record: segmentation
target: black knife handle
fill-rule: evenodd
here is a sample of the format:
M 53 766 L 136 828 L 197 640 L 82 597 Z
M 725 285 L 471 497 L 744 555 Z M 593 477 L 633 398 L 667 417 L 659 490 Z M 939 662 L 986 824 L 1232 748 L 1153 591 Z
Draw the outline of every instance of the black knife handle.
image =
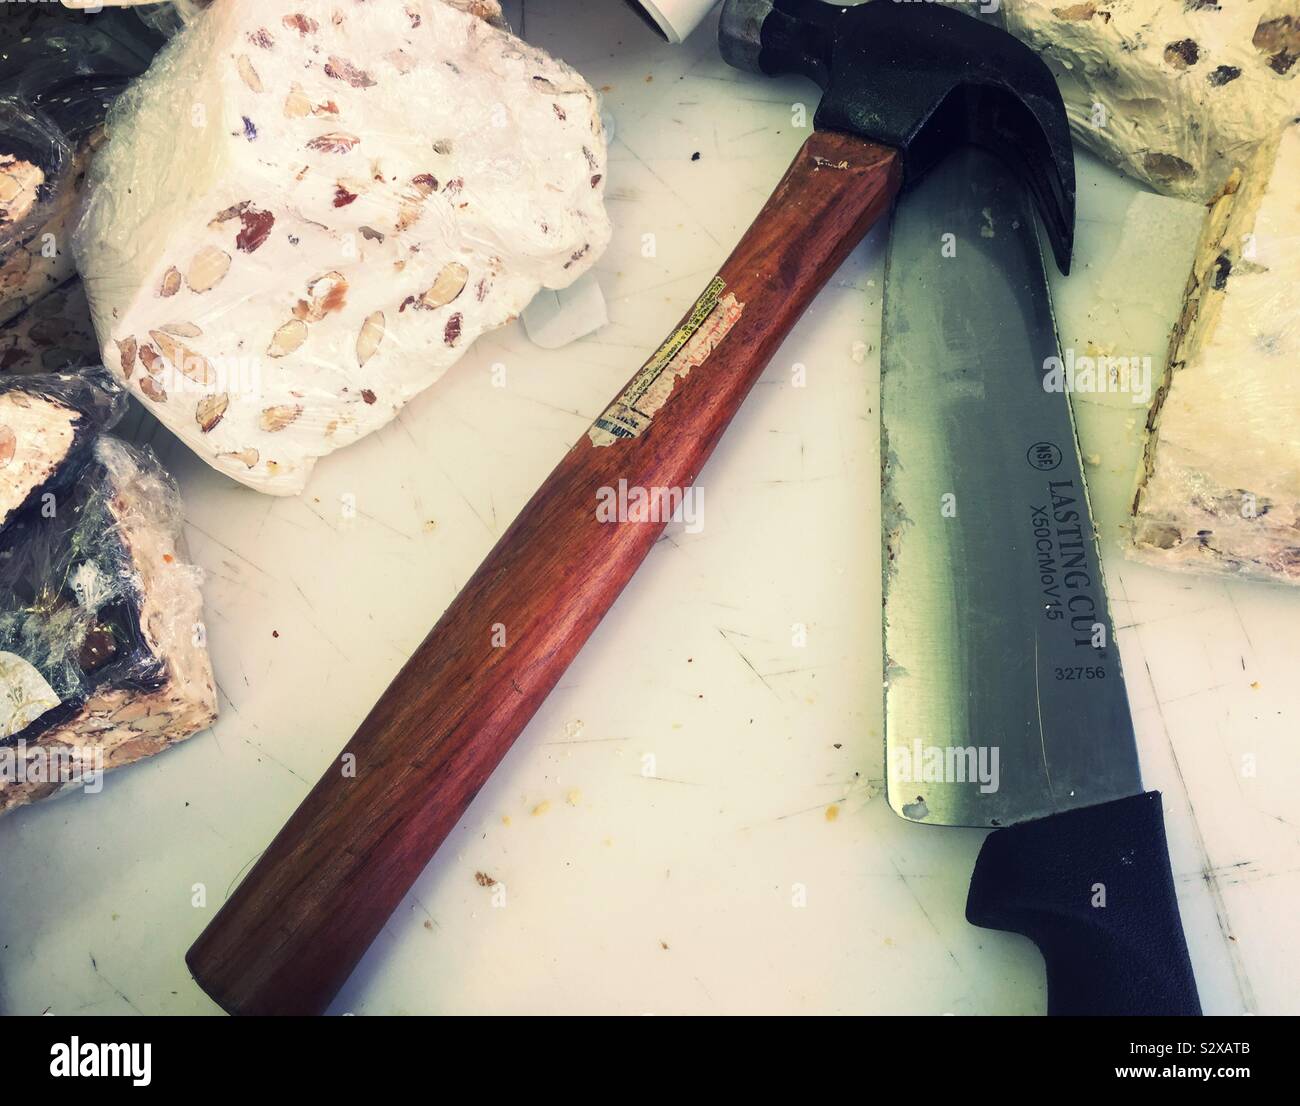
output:
M 1047 965 L 1048 1015 L 1201 1015 L 1201 1010 L 1175 896 L 1159 792 L 1151 792 L 994 831 L 987 837 L 977 860 L 965 912 L 972 925 L 1027 935 L 1039 948 Z

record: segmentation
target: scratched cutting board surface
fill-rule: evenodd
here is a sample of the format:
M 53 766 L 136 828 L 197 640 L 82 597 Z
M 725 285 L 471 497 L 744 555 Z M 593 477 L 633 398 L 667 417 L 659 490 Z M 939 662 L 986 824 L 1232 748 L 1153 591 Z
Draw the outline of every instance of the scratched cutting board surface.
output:
M 1046 1007 L 1042 960 L 1026 939 L 970 928 L 962 911 L 982 832 L 904 824 L 887 809 L 881 786 L 877 403 L 882 239 L 877 233 L 853 254 L 779 352 L 702 476 L 705 524 L 696 534 L 674 524 L 381 935 L 332 1009 L 355 1014 L 468 1012 L 1040 1014 Z M 680 48 L 659 44 L 623 6 L 506 6 L 515 30 L 574 64 L 599 88 L 616 123 L 607 194 L 616 237 L 597 269 L 613 321 L 596 335 L 557 352 L 534 348 L 517 323 L 487 338 L 385 430 L 320 464 L 304 497 L 274 501 L 225 481 L 160 431 L 148 436 L 183 488 L 191 554 L 208 572 L 204 595 L 222 718 L 209 734 L 109 778 L 101 795 L 68 797 L 0 820 L 0 1010 L 6 1013 L 217 1013 L 183 966 L 183 952 L 296 805 L 539 482 L 694 298 L 758 209 L 803 138 L 791 105 L 816 103 L 810 84 L 744 77 L 717 60 L 710 22 Z M 1147 787 L 1162 790 L 1180 905 L 1206 1012 L 1300 1013 L 1294 908 L 1300 897 L 1300 764 L 1295 755 L 1300 590 L 1164 572 L 1124 560 L 1116 542 L 1137 444 L 1135 411 L 1122 400 L 1077 405 Z M 1125 249 L 1137 189 L 1086 159 L 1080 166 L 1080 257 L 1073 277 L 1055 282 L 1063 346 L 1113 338 L 1114 259 L 1160 273 L 1169 256 Z M 492 365 L 505 365 L 507 387 L 493 387 Z

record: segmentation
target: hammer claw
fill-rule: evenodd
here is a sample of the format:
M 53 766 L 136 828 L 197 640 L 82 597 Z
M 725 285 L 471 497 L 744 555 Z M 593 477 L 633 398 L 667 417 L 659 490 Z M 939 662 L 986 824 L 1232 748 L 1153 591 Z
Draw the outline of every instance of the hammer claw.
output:
M 1039 55 L 1002 29 L 933 3 L 905 3 L 876 0 L 847 8 L 817 0 L 726 0 L 718 32 L 724 59 L 739 68 L 771 75 L 800 74 L 815 80 L 825 91 L 813 122 L 817 129 L 843 131 L 898 149 L 903 157 L 904 187 L 915 183 L 953 148 L 966 142 L 984 147 L 1005 160 L 1028 183 L 1060 269 L 1069 272 L 1075 214 L 1075 184 L 1072 146 L 1064 105 L 1052 74 Z

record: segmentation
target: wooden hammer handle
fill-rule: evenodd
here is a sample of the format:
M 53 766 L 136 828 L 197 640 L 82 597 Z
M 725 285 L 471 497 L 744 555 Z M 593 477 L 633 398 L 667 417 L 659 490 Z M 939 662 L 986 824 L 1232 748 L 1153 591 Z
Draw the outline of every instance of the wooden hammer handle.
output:
M 888 210 L 901 179 L 896 151 L 847 135 L 818 131 L 806 141 L 755 222 L 683 322 L 547 478 L 365 719 L 340 758 L 320 780 L 186 955 L 195 980 L 228 1012 L 246 1014 L 321 1014 L 649 551 L 667 521 L 662 511 L 649 512 L 654 521 L 604 521 L 597 508 L 625 481 L 628 488 L 683 490 L 691 485 L 743 399 L 806 306 L 876 219 Z

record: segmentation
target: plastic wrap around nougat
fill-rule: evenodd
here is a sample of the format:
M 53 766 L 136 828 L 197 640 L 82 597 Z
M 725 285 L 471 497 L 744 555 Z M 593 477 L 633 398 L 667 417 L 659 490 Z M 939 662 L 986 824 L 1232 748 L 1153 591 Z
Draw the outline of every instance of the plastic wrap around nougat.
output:
M 167 426 L 215 468 L 262 492 L 293 495 L 302 489 L 315 460 L 386 424 L 409 399 L 435 381 L 480 334 L 514 319 L 541 286 L 566 287 L 591 265 L 611 234 L 603 203 L 605 148 L 595 94 L 576 72 L 495 26 L 496 4 L 415 0 L 362 6 L 317 0 L 228 0 L 195 17 L 112 109 L 109 142 L 93 163 L 89 201 L 75 244 L 105 362 Z
M 209 726 L 216 716 L 215 687 L 206 649 L 201 610 L 200 571 L 185 561 L 180 532 L 181 503 L 174 483 L 151 455 L 103 433 L 120 417 L 127 397 L 106 371 L 97 366 L 75 373 L 16 376 L 0 380 L 0 814 L 85 780 L 65 778 L 54 766 L 93 763 L 96 772 L 146 757 Z

